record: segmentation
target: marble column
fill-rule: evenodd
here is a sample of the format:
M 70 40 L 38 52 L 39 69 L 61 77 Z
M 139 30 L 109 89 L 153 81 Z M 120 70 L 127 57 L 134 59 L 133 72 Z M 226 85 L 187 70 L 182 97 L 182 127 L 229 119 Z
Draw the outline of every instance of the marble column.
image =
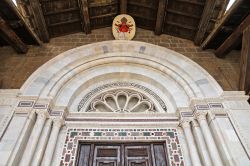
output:
M 45 166 L 50 166 L 51 164 L 51 160 L 52 162 L 53 155 L 56 145 L 59 132 L 61 127 L 64 123 L 64 120 L 61 118 L 57 118 L 53 119 L 53 125 L 49 140 L 47 145 L 45 153 L 43 158 L 42 165 Z
M 39 110 L 41 111 L 37 111 L 37 118 L 28 141 L 24 152 L 20 163 L 19 166 L 29 166 L 32 160 L 37 144 L 43 128 L 44 126 L 45 121 L 48 116 L 48 112 L 43 110 Z
M 196 112 L 196 117 L 200 125 L 204 138 L 208 148 L 208 150 L 210 154 L 213 164 L 214 165 L 219 166 L 223 166 L 223 163 L 220 157 L 220 156 L 219 152 L 217 148 L 211 132 L 208 125 L 206 117 L 207 112 L 200 111 L 202 112 Z
M 20 162 L 24 149 L 25 151 L 26 144 L 24 144 L 28 141 L 30 133 L 31 133 L 32 128 L 34 125 L 36 117 L 36 113 L 35 110 L 31 110 L 30 112 L 27 120 L 24 127 L 23 126 L 22 132 L 18 140 L 15 145 L 15 147 L 8 162 L 8 165 L 18 165 Z
M 178 127 L 178 129 L 179 139 L 182 147 L 183 155 L 185 159 L 184 161 L 185 165 L 186 166 L 192 166 L 190 158 L 190 156 L 187 143 L 186 140 L 183 129 L 180 127 Z
M 43 155 L 45 151 L 46 146 L 48 142 L 49 137 L 52 125 L 52 119 L 48 119 L 45 124 L 42 134 L 40 138 L 40 140 L 35 153 L 32 163 L 33 166 L 39 166 L 41 163 Z
M 189 120 L 182 120 L 180 124 L 184 131 L 184 132 L 187 142 L 189 150 L 190 158 L 191 156 L 192 165 L 195 166 L 199 166 L 203 165 L 201 163 L 197 149 L 193 136 L 191 129 L 190 122 Z
M 200 153 L 201 159 L 204 166 L 212 166 L 212 164 L 209 154 L 206 144 L 204 139 L 199 125 L 197 121 L 195 120 L 194 119 L 191 123 L 192 125 L 194 137 L 197 144 L 198 149 Z

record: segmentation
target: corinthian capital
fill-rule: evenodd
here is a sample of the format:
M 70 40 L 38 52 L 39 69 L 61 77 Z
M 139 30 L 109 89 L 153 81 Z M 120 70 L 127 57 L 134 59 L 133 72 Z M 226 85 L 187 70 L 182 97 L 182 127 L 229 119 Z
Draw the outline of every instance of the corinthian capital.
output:
M 205 120 L 206 120 L 207 111 L 197 111 L 195 114 L 195 116 L 198 121 Z
M 64 125 L 65 122 L 63 118 L 61 118 L 57 117 L 59 118 L 54 118 L 53 121 L 53 125 L 59 127 L 59 128 L 63 125 Z
M 198 120 L 193 120 L 191 121 L 192 127 L 199 127 L 199 125 L 197 121 Z
M 180 122 L 180 126 L 183 128 L 190 128 L 190 120 L 188 119 L 182 119 Z
M 49 117 L 49 112 L 48 114 L 47 110 L 36 110 L 38 120 L 39 119 L 45 119 Z

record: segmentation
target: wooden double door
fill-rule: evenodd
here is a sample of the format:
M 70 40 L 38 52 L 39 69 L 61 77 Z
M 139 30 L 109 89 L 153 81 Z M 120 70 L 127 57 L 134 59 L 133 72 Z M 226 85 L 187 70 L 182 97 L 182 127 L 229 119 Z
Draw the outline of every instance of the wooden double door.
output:
M 77 166 L 167 166 L 168 164 L 167 158 L 166 147 L 165 143 L 91 143 L 87 144 L 80 144 L 79 147 L 77 162 Z

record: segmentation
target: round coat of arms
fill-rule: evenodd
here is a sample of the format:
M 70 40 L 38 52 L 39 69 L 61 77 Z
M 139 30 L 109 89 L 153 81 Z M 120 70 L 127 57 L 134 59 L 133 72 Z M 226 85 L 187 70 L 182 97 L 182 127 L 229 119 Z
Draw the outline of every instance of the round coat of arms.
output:
M 125 14 L 121 14 L 121 15 L 116 16 L 113 21 L 112 28 L 112 32 L 115 39 L 122 40 L 131 40 L 135 36 L 136 28 L 135 22 L 133 18 L 129 15 Z

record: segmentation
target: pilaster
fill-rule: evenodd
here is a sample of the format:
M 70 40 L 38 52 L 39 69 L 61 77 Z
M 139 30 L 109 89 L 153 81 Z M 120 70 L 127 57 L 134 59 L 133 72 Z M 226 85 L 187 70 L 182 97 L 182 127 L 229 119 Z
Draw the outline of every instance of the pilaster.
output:
M 44 155 L 42 163 L 42 165 L 51 165 L 51 162 L 53 158 L 53 156 L 55 149 L 56 145 L 59 132 L 62 125 L 64 125 L 64 119 L 61 117 L 54 117 L 53 120 L 53 125 L 51 133 L 49 139 Z
M 50 165 L 52 161 L 58 137 L 61 127 L 65 124 L 65 120 L 64 120 L 68 113 L 67 108 L 65 107 L 55 107 L 51 110 L 50 114 L 50 118 L 52 121 L 52 129 L 49 138 L 44 155 L 42 161 L 42 165 Z
M 31 134 L 30 136 L 24 152 L 21 160 L 20 165 L 21 166 L 29 165 L 31 162 L 36 149 L 37 144 L 39 140 L 42 130 L 43 129 L 46 118 L 48 118 L 49 115 L 47 111 L 40 110 L 36 110 L 37 116 L 37 118 Z
M 202 162 L 204 166 L 212 166 L 212 164 L 209 153 L 207 149 L 206 142 L 205 144 L 204 138 L 201 131 L 200 126 L 197 121 L 198 120 L 192 120 L 191 122 L 193 130 L 194 137 L 199 151 L 199 153 L 201 157 Z
M 207 111 L 199 111 L 195 112 L 195 116 L 199 123 L 199 124 L 201 127 L 202 132 L 204 136 L 205 141 L 208 146 L 208 150 L 210 154 L 213 164 L 217 166 L 223 166 L 222 160 L 221 160 L 219 151 L 218 150 L 215 142 L 211 132 L 208 125 L 206 117 L 207 113 Z
M 201 163 L 198 152 L 195 142 L 191 129 L 191 120 L 188 118 L 183 118 L 185 119 L 181 119 L 180 124 L 181 127 L 183 128 L 187 142 L 189 150 L 190 158 L 191 156 L 192 165 L 197 166 L 201 166 Z

